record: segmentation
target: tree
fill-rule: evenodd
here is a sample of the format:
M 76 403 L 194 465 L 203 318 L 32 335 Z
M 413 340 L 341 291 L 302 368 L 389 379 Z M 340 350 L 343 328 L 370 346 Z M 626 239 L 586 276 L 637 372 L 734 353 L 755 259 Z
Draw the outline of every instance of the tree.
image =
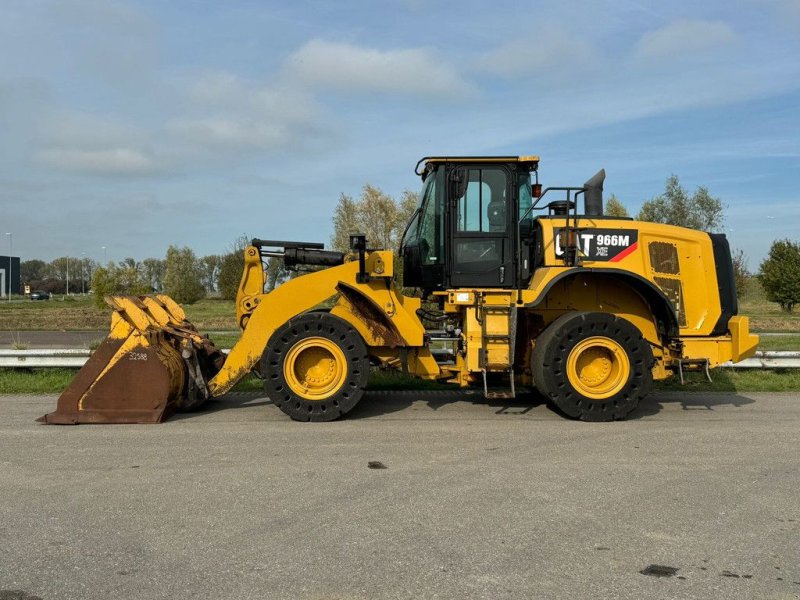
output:
M 47 265 L 44 261 L 36 259 L 24 261 L 20 263 L 20 279 L 26 284 L 33 284 L 33 282 L 38 282 L 44 279 L 46 275 L 46 269 Z
M 358 200 L 342 194 L 337 205 L 334 217 L 334 233 L 331 239 L 331 245 L 334 249 L 345 252 L 349 250 L 349 235 L 357 233 L 365 234 L 369 247 L 378 247 L 397 251 L 405 228 L 415 209 L 417 201 L 416 194 L 405 190 L 399 202 L 376 187 L 366 183 Z
M 339 202 L 336 207 L 333 219 L 334 228 L 334 232 L 331 238 L 331 247 L 336 250 L 344 252 L 349 251 L 349 235 L 355 233 L 359 233 L 360 222 L 358 214 L 358 205 L 352 198 L 344 194 L 340 194 Z
M 210 293 L 216 291 L 217 285 L 217 279 L 221 258 L 219 255 L 210 255 L 200 258 L 200 264 L 202 272 L 202 282 L 207 292 Z
M 266 275 L 266 280 L 265 291 L 268 292 L 272 291 L 276 286 L 289 276 L 289 273 L 284 266 L 282 259 L 275 257 L 268 259 L 265 275 Z
M 129 257 L 119 262 L 113 272 L 120 293 L 133 294 L 146 294 L 152 291 L 145 278 L 139 264 L 134 259 Z M 136 290 L 135 292 L 130 290 Z
M 104 307 L 104 297 L 108 295 L 141 295 L 151 292 L 149 285 L 138 269 L 124 262 L 117 265 L 110 263 L 104 267 L 95 267 L 92 277 L 91 286 L 94 296 L 95 304 L 99 307 Z
M 167 251 L 165 261 L 164 287 L 165 293 L 173 298 L 176 302 L 190 304 L 205 297 L 205 289 L 202 283 L 202 271 L 200 263 L 192 250 L 188 247 L 180 248 L 171 245 Z
M 221 257 L 218 273 L 217 282 L 218 287 L 221 298 L 232 300 L 236 298 L 244 267 L 244 258 L 243 251 L 249 244 L 249 239 L 245 234 L 236 239 L 231 246 L 231 251 Z
M 629 212 L 613 193 L 608 200 L 604 211 L 605 215 L 612 217 L 629 217 Z
M 90 291 L 91 285 L 92 274 L 97 265 L 96 261 L 83 255 L 79 262 L 80 275 L 81 275 L 77 285 L 81 286 L 81 292 L 82 291 Z
M 148 258 L 142 261 L 141 266 L 143 277 L 153 291 L 159 292 L 163 290 L 163 281 L 166 267 L 164 259 Z
M 92 278 L 91 287 L 93 291 L 95 304 L 100 308 L 105 307 L 104 296 L 112 295 L 120 292 L 116 288 L 116 282 L 113 273 L 114 268 L 112 264 L 107 267 L 99 267 L 95 269 Z
M 398 224 L 400 228 L 400 236 L 402 236 L 406 229 L 416 209 L 419 202 L 418 194 L 410 190 L 404 190 L 399 205 Z M 398 244 L 403 240 L 398 239 Z
M 739 249 L 732 253 L 732 261 L 737 297 L 741 298 L 745 291 L 750 275 L 747 266 L 747 259 L 743 250 Z
M 55 259 L 46 265 L 42 272 L 43 276 L 36 286 L 51 292 L 60 293 L 66 293 L 67 281 L 69 282 L 69 292 L 74 293 L 81 292 L 88 282 L 88 275 L 85 268 L 85 259 L 76 257 L 64 256 Z M 86 277 L 87 281 L 84 283 L 81 277 Z
M 638 220 L 648 221 L 681 226 L 702 231 L 709 231 L 720 229 L 724 221 L 723 206 L 721 200 L 710 195 L 709 190 L 701 185 L 691 196 L 681 185 L 677 176 L 673 174 L 666 181 L 664 193 L 644 203 L 638 215 Z
M 761 263 L 759 278 L 769 300 L 778 303 L 783 311 L 789 312 L 793 310 L 795 304 L 800 303 L 800 244 L 785 239 L 774 241 L 771 247 L 767 258 Z

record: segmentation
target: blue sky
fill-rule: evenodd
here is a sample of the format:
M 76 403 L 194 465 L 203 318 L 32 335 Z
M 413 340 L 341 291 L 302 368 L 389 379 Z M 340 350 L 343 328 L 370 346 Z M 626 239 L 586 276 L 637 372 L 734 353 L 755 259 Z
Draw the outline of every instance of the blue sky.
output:
M 199 255 L 225 252 L 236 236 L 329 241 L 332 213 L 340 193 L 356 195 L 367 181 L 394 195 L 420 184 L 411 171 L 419 156 L 435 154 L 539 154 L 542 181 L 546 185 L 580 184 L 601 167 L 607 170 L 606 188 L 633 210 L 663 190 L 665 179 L 674 172 L 689 190 L 704 184 L 727 205 L 726 229 L 733 246 L 744 249 L 754 270 L 775 238 L 800 236 L 800 0 L 701 2 L 438 2 L 431 0 L 343 2 L 252 2 L 64 0 L 53 2 L 3 0 L 0 9 L 0 231 L 13 231 L 15 255 L 48 259 L 67 254 L 101 259 L 106 245 L 109 259 L 161 257 L 169 244 L 190 245 Z

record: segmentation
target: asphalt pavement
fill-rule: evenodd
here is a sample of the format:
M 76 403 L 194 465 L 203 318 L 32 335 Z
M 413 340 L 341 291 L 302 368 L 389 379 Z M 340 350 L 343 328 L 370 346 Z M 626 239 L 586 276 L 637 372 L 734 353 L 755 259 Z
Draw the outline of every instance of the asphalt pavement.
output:
M 485 401 L 478 395 L 447 392 L 370 393 L 345 421 L 319 424 L 293 423 L 259 394 L 233 394 L 199 414 L 177 417 L 162 425 L 57 427 L 36 424 L 33 419 L 55 407 L 55 397 L 0 396 L 0 600 L 150 598 L 244 599 L 607 598 L 787 599 L 800 597 L 800 401 L 798 394 L 655 394 L 626 422 L 589 424 L 565 420 L 531 396 L 512 401 Z

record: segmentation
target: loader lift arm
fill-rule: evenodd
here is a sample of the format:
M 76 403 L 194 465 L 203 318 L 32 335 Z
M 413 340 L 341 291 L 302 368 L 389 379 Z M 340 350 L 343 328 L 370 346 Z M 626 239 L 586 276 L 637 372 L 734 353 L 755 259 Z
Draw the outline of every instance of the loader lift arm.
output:
M 347 304 L 353 306 L 352 297 L 363 296 L 372 307 L 379 307 L 397 338 L 393 345 L 407 347 L 422 346 L 424 342 L 424 328 L 413 311 L 409 314 L 402 299 L 395 293 L 391 283 L 392 272 L 391 253 L 380 251 L 372 251 L 364 258 L 366 278 L 359 276 L 362 272 L 359 260 L 348 260 L 341 254 L 312 247 L 308 244 L 285 245 L 285 254 L 270 250 L 263 252 L 263 256 L 283 256 L 296 264 L 316 264 L 333 262 L 338 254 L 340 264 L 289 280 L 268 293 L 263 293 L 264 279 L 261 258 L 263 245 L 276 245 L 285 243 L 254 240 L 259 246 L 253 245 L 245 249 L 245 267 L 237 300 L 237 314 L 243 329 L 242 336 L 230 352 L 222 368 L 209 382 L 210 395 L 217 397 L 227 392 L 244 376 L 257 367 L 271 337 L 281 325 L 321 304 L 344 289 Z M 351 323 L 358 330 L 368 329 L 368 324 Z M 374 342 L 375 333 L 366 332 L 368 342 Z M 334 310 L 341 316 L 344 310 Z
M 188 322 L 182 309 L 167 296 L 109 297 L 106 302 L 114 309 L 110 334 L 58 400 L 57 410 L 39 419 L 47 424 L 110 423 L 160 423 L 178 410 L 194 410 L 209 398 L 222 396 L 251 371 L 264 369 L 259 364 L 275 332 L 336 295 L 340 297 L 329 313 L 314 313 L 326 322 L 337 321 L 363 348 L 366 361 L 366 347 L 388 362 L 402 355 L 421 376 L 436 377 L 441 372 L 425 344 L 425 330 L 416 313 L 421 301 L 400 295 L 393 285 L 393 254 L 388 251 L 367 251 L 362 236 L 355 236 L 358 253 L 349 255 L 324 249 L 318 244 L 256 240 L 244 250 L 244 267 L 236 302 L 237 319 L 243 334 L 226 357 Z M 288 280 L 270 292 L 264 293 L 265 276 L 261 256 L 280 257 L 290 266 L 301 264 L 327 267 Z M 326 343 L 306 342 L 296 353 L 299 367 L 316 373 L 321 366 L 308 363 L 311 356 L 326 366 Z M 336 367 L 346 374 L 352 366 L 341 363 Z M 369 368 L 368 360 L 360 371 L 365 378 Z M 280 245 L 282 250 L 264 249 Z

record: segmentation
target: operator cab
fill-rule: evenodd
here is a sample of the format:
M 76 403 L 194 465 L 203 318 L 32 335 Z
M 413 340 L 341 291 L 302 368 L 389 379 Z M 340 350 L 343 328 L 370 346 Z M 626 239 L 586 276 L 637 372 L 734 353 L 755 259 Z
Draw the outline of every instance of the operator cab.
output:
M 423 183 L 419 206 L 408 226 L 401 251 L 404 261 L 403 281 L 405 286 L 422 288 L 427 291 L 465 287 L 490 288 L 513 288 L 518 284 L 517 237 L 520 231 L 521 256 L 535 255 L 536 231 L 530 210 L 533 196 L 542 193 L 537 179 L 532 186 L 531 173 L 536 174 L 539 160 L 536 156 L 520 157 L 426 157 L 419 161 L 415 172 L 422 177 Z M 523 280 L 529 279 L 533 261 L 525 259 L 519 270 Z

